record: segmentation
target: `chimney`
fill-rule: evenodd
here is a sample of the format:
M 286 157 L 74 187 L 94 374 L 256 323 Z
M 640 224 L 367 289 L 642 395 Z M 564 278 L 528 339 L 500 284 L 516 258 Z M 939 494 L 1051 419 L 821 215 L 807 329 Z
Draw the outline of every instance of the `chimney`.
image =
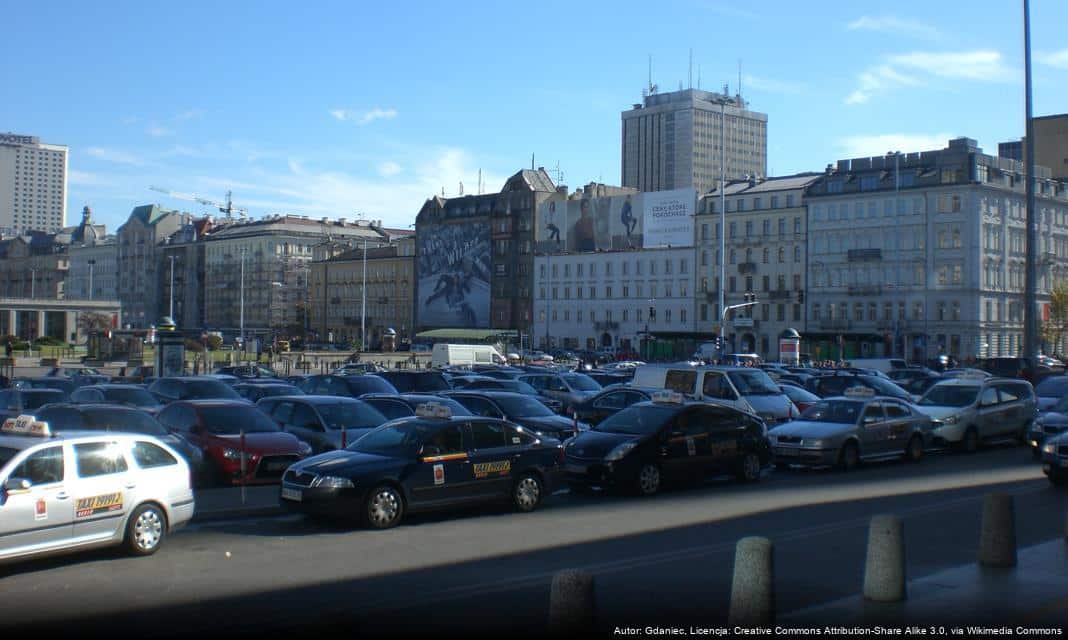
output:
M 831 164 L 827 164 L 825 170 L 825 175 L 831 175 L 833 172 L 833 165 Z

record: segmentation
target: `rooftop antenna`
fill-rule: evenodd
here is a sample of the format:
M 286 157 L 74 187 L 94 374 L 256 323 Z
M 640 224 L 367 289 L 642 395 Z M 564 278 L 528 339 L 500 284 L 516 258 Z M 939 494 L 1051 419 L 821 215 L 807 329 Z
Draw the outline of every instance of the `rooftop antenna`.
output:
M 535 170 L 535 155 L 532 151 L 531 158 L 531 171 Z
M 738 83 L 737 87 L 738 97 L 741 98 L 742 93 L 742 62 L 740 58 L 738 61 Z
M 689 51 L 689 78 L 688 76 L 689 89 L 693 89 L 693 51 L 692 46 Z
M 477 192 L 479 196 L 480 195 L 482 194 L 482 171 L 480 167 L 478 174 Z
M 556 184 L 559 185 L 563 183 L 563 172 L 561 169 L 559 161 L 557 161 L 556 165 L 552 172 L 555 173 L 556 179 Z

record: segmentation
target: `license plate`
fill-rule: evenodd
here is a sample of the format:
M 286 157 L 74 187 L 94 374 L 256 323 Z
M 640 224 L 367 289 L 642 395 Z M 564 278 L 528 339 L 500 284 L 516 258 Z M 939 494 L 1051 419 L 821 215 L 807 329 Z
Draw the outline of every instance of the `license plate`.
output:
M 565 470 L 569 473 L 580 474 L 584 474 L 587 472 L 587 468 L 585 465 L 573 464 L 570 463 L 565 465 Z
M 798 449 L 778 447 L 774 449 L 774 455 L 782 457 L 796 457 L 800 454 Z
M 300 490 L 286 488 L 282 488 L 281 493 L 282 498 L 293 501 L 300 502 L 302 501 L 302 491 Z

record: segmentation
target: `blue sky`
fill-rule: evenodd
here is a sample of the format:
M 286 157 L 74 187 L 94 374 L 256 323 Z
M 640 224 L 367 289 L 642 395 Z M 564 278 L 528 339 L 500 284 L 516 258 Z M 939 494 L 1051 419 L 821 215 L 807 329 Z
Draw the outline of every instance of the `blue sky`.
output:
M 480 168 L 487 191 L 498 190 L 507 176 L 531 163 L 560 169 L 571 188 L 591 180 L 619 184 L 620 111 L 641 99 L 651 53 L 654 82 L 664 91 L 688 84 L 689 49 L 704 89 L 736 88 L 741 59 L 743 96 L 769 117 L 769 172 L 776 175 L 821 168 L 842 157 L 941 148 L 949 137 L 968 134 L 993 154 L 999 141 L 1019 138 L 1023 130 L 1022 3 L 1005 0 L 900 1 L 893 3 L 768 1 L 760 4 L 698 0 L 656 2 L 549 2 L 532 3 L 183 2 L 18 3 L 7 6 L 5 37 L 0 40 L 0 75 L 6 88 L 0 104 L 0 128 L 70 146 L 69 223 L 87 202 L 111 230 L 123 222 L 135 205 L 154 202 L 198 213 L 206 207 L 148 190 L 150 184 L 219 201 L 232 188 L 235 202 L 256 217 L 270 213 L 381 219 L 388 225 L 406 228 L 427 196 L 476 191 Z M 1068 4 L 1060 0 L 1032 0 L 1035 115 L 1068 112 L 1068 44 L 1058 32 L 1068 21 Z

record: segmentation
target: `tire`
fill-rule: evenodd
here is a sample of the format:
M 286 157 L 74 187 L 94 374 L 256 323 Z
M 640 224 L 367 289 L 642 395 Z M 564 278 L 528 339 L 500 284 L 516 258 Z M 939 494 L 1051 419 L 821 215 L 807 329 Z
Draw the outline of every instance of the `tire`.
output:
M 904 455 L 905 460 L 913 463 L 918 462 L 923 458 L 924 453 L 923 438 L 919 435 L 913 435 L 907 443 Z
M 133 511 L 128 519 L 123 543 L 126 550 L 132 556 L 148 556 L 154 554 L 162 544 L 167 534 L 167 522 L 166 515 L 160 507 L 154 504 L 142 504 Z
M 961 450 L 967 453 L 975 453 L 979 447 L 979 439 L 977 431 L 974 427 L 968 427 L 960 444 Z
M 761 476 L 762 465 L 759 457 L 755 452 L 749 452 L 745 453 L 735 473 L 737 479 L 743 482 L 751 483 L 759 481 Z
M 654 463 L 643 463 L 639 469 L 634 481 L 634 487 L 639 496 L 650 496 L 654 495 L 659 491 L 662 481 L 662 475 L 659 466 Z
M 543 497 L 544 489 L 541 479 L 535 473 L 526 473 L 519 478 L 513 487 L 512 496 L 513 504 L 517 511 L 525 513 L 533 511 L 540 503 Z
M 859 450 L 857 444 L 851 441 L 844 444 L 840 451 L 838 458 L 838 467 L 844 471 L 850 471 L 855 469 L 860 465 Z
M 405 508 L 403 498 L 396 488 L 389 485 L 378 485 L 369 492 L 363 508 L 363 520 L 366 525 L 374 529 L 388 529 L 399 523 L 403 517 Z

